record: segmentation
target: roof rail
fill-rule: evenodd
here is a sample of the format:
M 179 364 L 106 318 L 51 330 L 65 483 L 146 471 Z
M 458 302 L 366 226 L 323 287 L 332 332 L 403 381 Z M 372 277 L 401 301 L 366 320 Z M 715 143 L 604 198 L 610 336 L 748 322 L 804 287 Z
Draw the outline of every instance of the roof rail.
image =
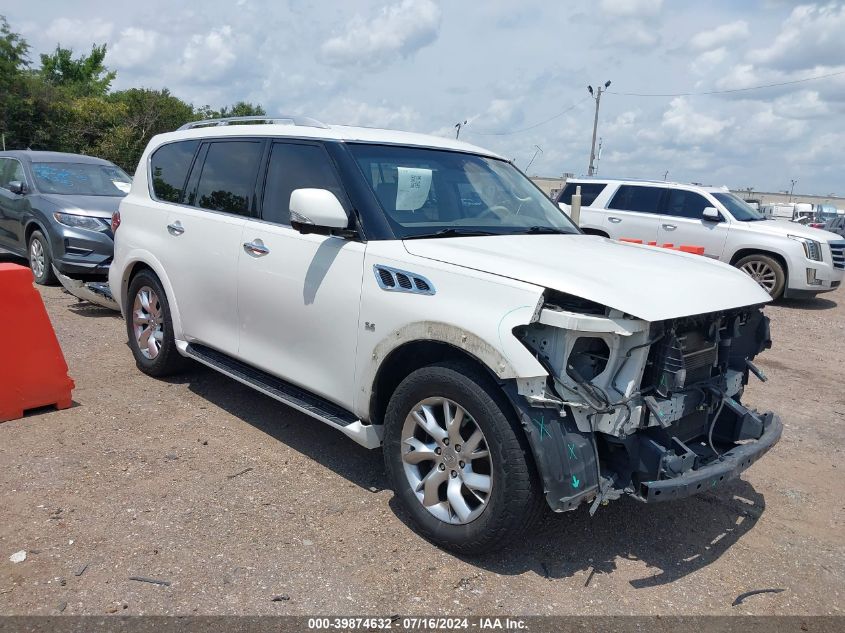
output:
M 275 116 L 261 116 L 244 116 L 206 119 L 188 122 L 178 128 L 179 131 L 203 127 L 207 127 L 222 126 L 247 122 L 278 123 L 299 126 L 328 129 L 327 125 L 319 121 L 309 117 L 285 115 Z

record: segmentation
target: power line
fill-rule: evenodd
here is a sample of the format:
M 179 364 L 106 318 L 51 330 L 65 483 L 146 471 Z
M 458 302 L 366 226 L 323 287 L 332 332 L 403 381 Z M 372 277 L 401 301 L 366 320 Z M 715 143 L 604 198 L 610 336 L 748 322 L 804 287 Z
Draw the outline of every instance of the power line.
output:
M 574 109 L 589 98 L 591 98 L 588 96 L 576 102 L 564 110 L 549 118 L 524 128 L 512 131 L 498 132 L 490 132 L 486 133 L 473 130 L 465 132 L 468 134 L 483 136 L 501 136 L 515 134 L 531 130 L 554 120 L 560 117 Z
M 622 96 L 643 97 L 670 97 L 711 95 L 742 92 L 795 84 L 817 80 L 845 74 L 845 70 L 826 74 L 794 80 L 767 84 L 750 87 L 731 89 L 695 92 L 671 93 L 630 93 L 624 92 L 608 91 L 609 93 Z

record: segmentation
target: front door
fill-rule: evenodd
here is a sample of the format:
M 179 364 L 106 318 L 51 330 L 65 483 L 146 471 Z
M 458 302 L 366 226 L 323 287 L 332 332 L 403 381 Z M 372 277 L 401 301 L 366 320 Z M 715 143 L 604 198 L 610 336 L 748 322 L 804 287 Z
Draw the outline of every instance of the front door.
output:
M 0 158 L 0 248 L 8 249 L 18 253 L 26 253 L 27 245 L 22 242 L 23 229 L 22 222 L 23 215 L 29 207 L 29 202 L 25 196 L 12 193 L 8 188 L 10 182 L 17 181 L 27 184 L 22 165 L 18 160 L 10 158 Z
M 243 228 L 238 268 L 239 357 L 248 363 L 309 390 L 348 409 L 352 409 L 359 312 L 365 245 L 358 241 L 314 234 L 303 235 L 289 226 L 289 204 L 291 192 L 299 188 L 316 188 L 332 190 L 348 211 L 349 207 L 330 159 L 324 148 L 319 143 L 280 141 L 272 143 L 267 169 L 260 220 L 247 220 Z
M 702 216 L 704 208 L 716 205 L 697 192 L 678 189 L 669 189 L 664 212 L 660 219 L 658 238 L 658 244 L 672 243 L 675 247 L 682 245 L 699 246 L 704 247 L 706 256 L 717 259 L 722 257 L 728 233 L 729 225 L 725 218 L 720 222 L 705 220 Z

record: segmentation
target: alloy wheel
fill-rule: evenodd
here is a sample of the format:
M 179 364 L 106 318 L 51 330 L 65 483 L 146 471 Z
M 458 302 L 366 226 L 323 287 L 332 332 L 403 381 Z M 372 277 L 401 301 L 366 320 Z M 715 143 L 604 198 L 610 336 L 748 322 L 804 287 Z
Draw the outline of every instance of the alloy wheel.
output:
M 39 279 L 43 277 L 46 269 L 46 259 L 43 245 L 39 239 L 32 239 L 30 246 L 30 266 L 35 277 Z
M 776 273 L 769 265 L 762 261 L 756 260 L 752 260 L 742 265 L 741 269 L 753 279 L 764 289 L 771 294 L 776 286 L 777 280 Z
M 471 415 L 460 404 L 443 397 L 431 397 L 420 402 L 412 408 L 403 425 L 401 436 L 401 449 L 404 472 L 414 494 L 427 511 L 440 520 L 452 524 L 466 524 L 477 518 L 487 506 L 492 490 L 492 463 L 489 449 L 483 432 Z
M 163 327 L 163 316 L 161 303 L 155 291 L 148 286 L 142 286 L 136 294 L 133 305 L 132 316 L 133 330 L 138 348 L 145 358 L 152 360 L 157 357 L 161 349 L 164 334 Z

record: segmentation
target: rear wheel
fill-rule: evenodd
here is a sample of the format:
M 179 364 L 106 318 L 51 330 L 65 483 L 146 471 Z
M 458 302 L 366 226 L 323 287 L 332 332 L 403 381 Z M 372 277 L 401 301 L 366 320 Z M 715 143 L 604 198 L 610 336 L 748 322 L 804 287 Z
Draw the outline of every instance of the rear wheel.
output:
M 403 380 L 391 397 L 385 417 L 384 453 L 386 465 L 394 491 L 422 535 L 440 546 L 463 554 L 478 554 L 503 546 L 533 524 L 543 507 L 541 492 L 522 430 L 516 422 L 507 402 L 495 384 L 471 365 L 443 364 L 418 369 Z
M 28 245 L 28 254 L 29 264 L 33 274 L 36 283 L 43 285 L 53 285 L 57 281 L 52 269 L 52 256 L 49 242 L 40 230 L 35 230 L 30 237 Z
M 169 305 L 164 291 L 158 278 L 148 269 L 137 274 L 131 281 L 127 294 L 125 315 L 129 344 L 139 369 L 149 375 L 159 377 L 173 374 L 185 368 L 187 360 L 179 354 L 175 342 Z
M 767 292 L 771 295 L 773 299 L 777 299 L 782 296 L 785 286 L 785 272 L 782 265 L 775 258 L 760 254 L 753 254 L 745 257 L 736 262 L 735 266 L 747 274 L 753 279 Z

